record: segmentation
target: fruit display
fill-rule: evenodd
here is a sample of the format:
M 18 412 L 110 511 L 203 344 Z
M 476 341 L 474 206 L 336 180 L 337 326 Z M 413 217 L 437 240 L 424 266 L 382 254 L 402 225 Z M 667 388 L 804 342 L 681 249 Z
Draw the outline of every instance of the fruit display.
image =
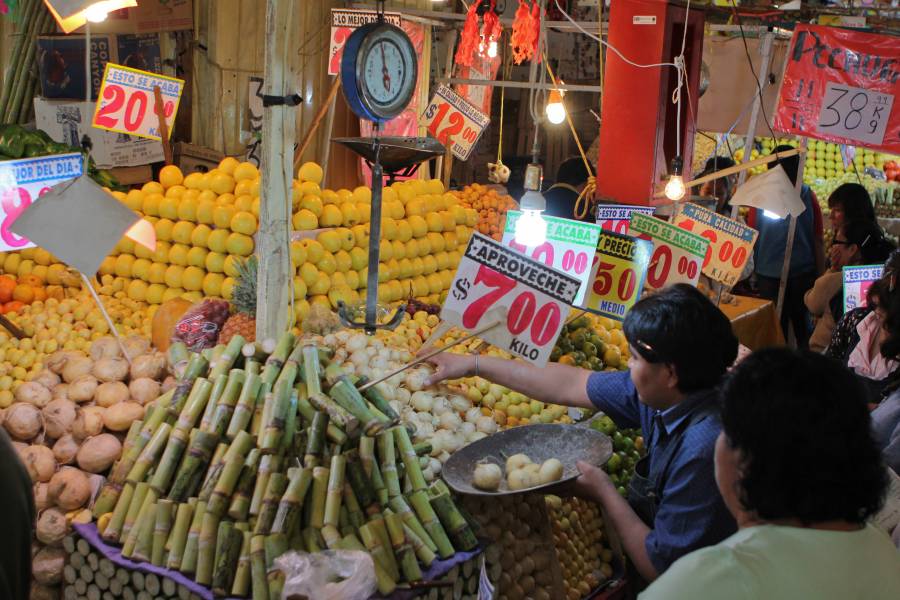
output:
M 460 201 L 463 207 L 477 211 L 478 219 L 476 227 L 477 231 L 498 241 L 502 239 L 506 211 L 517 209 L 517 205 L 514 199 L 508 195 L 500 194 L 496 189 L 476 183 L 467 186 L 460 191 L 452 192 Z
M 548 494 L 545 499 L 549 510 L 552 523 L 554 541 L 562 573 L 566 600 L 579 600 L 586 597 L 614 575 L 613 558 L 614 554 L 605 531 L 603 519 L 598 505 L 579 498 L 562 498 Z
M 25 250 L 5 252 L 0 257 L 0 271 L 17 282 L 24 281 L 33 286 L 44 286 L 48 296 L 55 296 L 59 298 L 61 289 L 64 295 L 66 288 L 80 288 L 82 284 L 80 276 L 61 263 L 49 252 L 41 248 L 29 248 Z
M 595 371 L 610 371 L 626 369 L 629 356 L 628 344 L 623 332 L 621 323 L 607 318 L 586 313 L 566 323 L 555 345 L 550 357 L 550 361 L 576 366 Z
M 640 429 L 619 429 L 609 416 L 599 413 L 591 420 L 590 427 L 607 435 L 612 439 L 614 452 L 604 467 L 621 495 L 625 496 L 637 462 L 646 452 L 645 443 Z
M 883 187 L 882 192 L 877 194 L 874 200 L 875 206 L 876 216 L 880 218 L 889 218 L 893 219 L 900 218 L 900 185 L 889 185 Z
M 884 170 L 887 181 L 900 182 L 900 166 L 896 160 L 889 160 L 884 163 Z
M 21 277 L 17 280 L 7 275 L 1 275 L 0 280 L 0 314 L 20 311 L 25 306 L 35 301 L 47 300 L 51 291 L 56 299 L 60 300 L 64 298 L 63 289 L 59 286 L 55 286 L 53 290 L 48 290 L 44 285 L 42 280 L 35 276 L 29 275 Z
M 132 560 L 177 569 L 220 596 L 280 597 L 286 576 L 274 566 L 274 559 L 291 549 L 313 553 L 327 549 L 367 550 L 373 558 L 378 591 L 387 596 L 402 582 L 421 581 L 423 569 L 437 560 L 477 547 L 478 541 L 441 480 L 428 485 L 422 472 L 429 462 L 426 445 L 415 444 L 379 389 L 366 390 L 365 398 L 356 388 L 358 380 L 332 358 L 332 349 L 310 340 L 298 341 L 286 332 L 269 355 L 242 356 L 243 339 L 238 336 L 208 352 L 190 355 L 175 386 L 152 402 L 140 425 L 133 428 L 92 510 L 104 540 L 122 545 L 122 554 Z

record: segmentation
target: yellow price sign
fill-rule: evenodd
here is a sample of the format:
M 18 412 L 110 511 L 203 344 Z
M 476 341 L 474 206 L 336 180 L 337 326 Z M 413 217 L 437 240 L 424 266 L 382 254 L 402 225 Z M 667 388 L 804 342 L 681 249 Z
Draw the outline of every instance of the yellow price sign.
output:
M 599 315 L 620 321 L 624 320 L 626 314 L 639 298 L 643 289 L 648 266 L 653 249 L 653 242 L 609 231 L 602 231 L 599 237 L 594 263 L 591 289 L 584 308 Z

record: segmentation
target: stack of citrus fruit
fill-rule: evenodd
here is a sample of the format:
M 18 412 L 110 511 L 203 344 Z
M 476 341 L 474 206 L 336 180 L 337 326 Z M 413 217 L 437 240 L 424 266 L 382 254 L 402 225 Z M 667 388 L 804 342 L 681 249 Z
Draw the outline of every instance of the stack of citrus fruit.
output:
M 51 293 L 58 299 L 63 299 L 63 289 L 59 286 L 53 286 L 52 289 L 44 286 L 44 281 L 34 275 L 24 275 L 17 280 L 8 275 L 1 275 L 0 280 L 0 314 L 19 311 L 25 306 L 37 301 L 47 300 Z
M 478 214 L 477 231 L 498 241 L 502 238 L 506 212 L 518 208 L 515 202 L 509 195 L 503 195 L 493 188 L 476 183 L 467 186 L 462 190 L 454 193 L 464 207 L 474 209 Z

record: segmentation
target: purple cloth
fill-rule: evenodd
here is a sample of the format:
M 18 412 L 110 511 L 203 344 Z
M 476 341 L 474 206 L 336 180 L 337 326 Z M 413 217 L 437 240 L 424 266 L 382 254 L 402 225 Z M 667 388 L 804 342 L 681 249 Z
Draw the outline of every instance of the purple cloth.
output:
M 183 585 L 205 600 L 213 600 L 213 595 L 211 590 L 201 585 L 178 571 L 155 566 L 150 563 L 133 561 L 122 556 L 120 548 L 106 543 L 100 536 L 95 523 L 73 525 L 76 532 L 105 557 L 117 565 L 126 569 L 139 571 L 169 578 L 179 584 Z M 423 573 L 423 578 L 427 581 L 432 581 L 444 575 L 457 565 L 466 561 L 482 552 L 481 547 L 471 552 L 458 552 L 448 560 L 436 560 L 427 571 Z M 414 596 L 411 590 L 399 590 L 389 596 L 389 600 L 405 600 Z

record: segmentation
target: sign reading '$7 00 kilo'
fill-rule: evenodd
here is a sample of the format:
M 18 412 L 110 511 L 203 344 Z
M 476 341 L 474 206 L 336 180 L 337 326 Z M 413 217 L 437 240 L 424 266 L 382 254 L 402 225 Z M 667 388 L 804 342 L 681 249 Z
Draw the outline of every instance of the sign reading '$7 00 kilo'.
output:
M 490 343 L 539 366 L 546 364 L 580 284 L 578 279 L 549 267 L 476 232 L 470 240 L 441 311 L 441 319 L 451 325 L 470 331 L 481 330 L 494 323 L 500 323 L 479 336 Z

